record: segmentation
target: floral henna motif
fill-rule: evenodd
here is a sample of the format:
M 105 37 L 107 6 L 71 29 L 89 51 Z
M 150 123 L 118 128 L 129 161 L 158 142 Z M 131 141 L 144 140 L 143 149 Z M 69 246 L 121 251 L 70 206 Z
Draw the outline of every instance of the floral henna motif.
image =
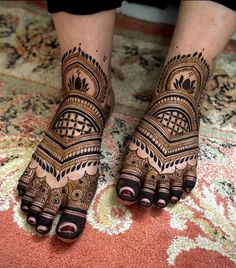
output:
M 37 225 L 37 231 L 41 233 L 46 233 L 50 230 L 54 217 L 59 209 L 64 206 L 64 212 L 57 226 L 57 234 L 63 239 L 75 239 L 83 230 L 87 211 L 96 190 L 97 183 L 100 157 L 101 136 L 103 131 L 106 119 L 112 104 L 110 97 L 111 89 L 106 76 L 98 63 L 79 48 L 75 48 L 65 54 L 62 59 L 62 68 L 63 86 L 65 93 L 65 97 L 54 117 L 47 132 L 33 155 L 31 162 L 22 176 L 19 180 L 18 189 L 19 195 L 23 195 L 21 207 L 23 211 L 28 212 L 28 222 L 33 225 Z
M 167 205 L 170 199 L 175 204 L 181 197 L 183 187 L 187 193 L 194 187 L 196 180 L 196 173 L 197 157 L 199 148 L 198 141 L 199 125 L 200 105 L 203 95 L 205 86 L 210 74 L 210 68 L 201 53 L 197 52 L 193 54 L 174 56 L 165 66 L 162 73 L 153 99 L 139 125 L 136 129 L 127 150 L 121 174 L 117 186 L 117 190 L 119 198 L 129 203 L 135 202 L 138 198 L 142 206 L 151 206 L 155 199 L 157 199 L 157 205 L 163 207 Z

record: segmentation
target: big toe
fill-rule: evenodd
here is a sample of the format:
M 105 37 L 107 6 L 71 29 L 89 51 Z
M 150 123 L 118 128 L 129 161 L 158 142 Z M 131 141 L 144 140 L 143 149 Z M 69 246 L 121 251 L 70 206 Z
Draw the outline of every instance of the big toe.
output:
M 83 232 L 86 220 L 86 211 L 84 211 L 78 208 L 68 208 L 70 207 L 66 208 L 57 225 L 56 230 L 57 236 L 59 239 L 69 243 L 75 241 L 80 235 Z
M 137 174 L 131 170 L 128 171 L 123 169 L 120 175 L 120 179 L 118 180 L 116 188 L 118 197 L 119 197 L 120 201 L 126 205 L 132 204 L 132 203 L 136 202 L 136 201 L 138 197 L 140 186 L 140 182 L 141 180 L 138 174 Z
M 140 193 L 141 183 L 141 179 L 143 175 L 144 169 L 143 171 L 143 166 L 145 161 L 142 160 L 137 156 L 136 151 L 134 151 L 127 149 L 126 152 L 123 164 L 123 168 L 121 169 L 120 176 L 119 180 L 118 180 L 116 188 L 118 197 L 123 204 L 127 205 L 135 203 L 138 199 L 139 193 Z

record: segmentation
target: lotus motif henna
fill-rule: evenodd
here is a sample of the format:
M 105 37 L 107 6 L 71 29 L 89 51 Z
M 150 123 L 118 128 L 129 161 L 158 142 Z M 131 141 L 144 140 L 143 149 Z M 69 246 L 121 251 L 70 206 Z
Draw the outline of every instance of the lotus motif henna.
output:
M 169 199 L 174 203 L 178 202 L 181 197 L 183 189 L 189 193 L 194 186 L 196 181 L 196 172 L 197 158 L 199 147 L 198 143 L 200 106 L 203 95 L 206 82 L 209 78 L 210 70 L 209 66 L 201 53 L 195 52 L 196 53 L 185 55 L 178 55 L 169 60 L 164 67 L 155 93 L 153 99 L 139 125 L 135 131 L 128 147 L 120 177 L 117 186 L 117 193 L 122 202 L 127 204 L 135 202 L 139 199 L 140 204 L 144 206 L 151 206 L 155 201 L 159 207 L 164 207 L 168 204 Z
M 78 237 L 83 230 L 88 209 L 96 190 L 97 184 L 100 157 L 101 137 L 107 117 L 109 113 L 112 103 L 112 91 L 106 75 L 97 61 L 87 54 L 80 47 L 69 51 L 62 57 L 62 68 L 63 88 L 65 93 L 65 97 L 58 109 L 43 139 L 37 148 L 27 169 L 19 180 L 18 189 L 19 195 L 23 195 L 21 209 L 28 213 L 28 221 L 31 225 L 35 225 L 38 232 L 44 234 L 50 231 L 54 217 L 60 208 L 64 206 L 64 212 L 57 226 L 57 235 L 64 240 L 71 241 Z

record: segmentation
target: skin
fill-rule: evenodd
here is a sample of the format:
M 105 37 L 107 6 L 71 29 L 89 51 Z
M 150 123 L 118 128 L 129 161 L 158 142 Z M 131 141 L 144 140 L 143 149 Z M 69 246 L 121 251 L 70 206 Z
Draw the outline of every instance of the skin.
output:
M 97 14 L 85 16 L 72 15 L 62 12 L 56 13 L 53 17 L 61 49 L 62 61 L 61 69 L 64 98 L 55 115 L 44 138 L 38 146 L 25 172 L 19 180 L 18 189 L 19 194 L 22 198 L 21 208 L 27 215 L 27 222 L 34 226 L 39 233 L 44 234 L 49 233 L 54 218 L 61 207 L 63 212 L 56 229 L 58 237 L 67 242 L 73 242 L 80 234 L 84 228 L 87 211 L 96 190 L 99 173 L 99 169 L 101 138 L 105 123 L 113 105 L 113 93 L 110 81 L 110 63 L 115 12 L 111 10 Z
M 127 149 L 117 186 L 118 197 L 122 203 L 128 205 L 138 201 L 142 207 L 150 207 L 154 203 L 161 208 L 165 207 L 169 202 L 177 203 L 180 199 L 184 190 L 188 193 L 193 189 L 197 178 L 196 169 L 197 164 L 199 121 L 201 101 L 204 95 L 205 85 L 214 66 L 216 58 L 236 29 L 236 12 L 214 2 L 208 1 L 181 1 L 176 27 L 159 81 L 153 95 L 153 99 L 135 132 Z
M 54 118 L 45 137 L 39 145 L 25 172 L 19 180 L 18 191 L 22 199 L 21 209 L 27 214 L 28 223 L 35 226 L 38 232 L 45 234 L 49 232 L 55 215 L 61 207 L 64 212 L 57 226 L 57 234 L 60 239 L 69 242 L 74 241 L 82 232 L 85 224 L 86 214 L 96 189 L 98 176 L 100 140 L 107 116 L 112 107 L 113 95 L 110 83 L 110 63 L 115 15 L 115 11 L 111 10 L 91 15 L 81 16 L 68 14 L 63 12 L 56 13 L 53 17 L 61 49 L 62 61 L 62 86 L 65 97 Z M 155 203 L 160 207 L 165 207 L 170 200 L 174 203 L 178 202 L 184 190 L 189 193 L 196 183 L 196 171 L 198 147 L 199 113 L 206 82 L 209 78 L 217 56 L 225 45 L 236 28 L 235 22 L 236 18 L 235 12 L 221 5 L 208 1 L 183 1 L 180 7 L 178 19 L 174 34 L 157 87 L 154 92 L 153 98 L 127 149 L 117 186 L 118 198 L 125 204 L 131 204 L 138 201 L 143 206 L 148 207 Z M 96 124 L 92 124 L 88 119 L 92 117 Z M 77 148 L 76 144 L 83 144 Z

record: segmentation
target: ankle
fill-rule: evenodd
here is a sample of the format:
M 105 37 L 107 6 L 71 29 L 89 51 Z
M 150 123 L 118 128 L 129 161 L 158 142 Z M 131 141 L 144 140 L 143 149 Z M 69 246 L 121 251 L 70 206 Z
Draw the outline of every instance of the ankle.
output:
M 165 65 L 162 72 L 152 101 L 148 109 L 147 114 L 156 117 L 165 127 L 166 123 L 170 128 L 174 127 L 173 122 L 181 121 L 181 127 L 183 124 L 183 131 L 187 130 L 187 132 L 198 129 L 199 121 L 200 109 L 205 90 L 205 87 L 210 75 L 210 66 L 204 58 L 201 52 L 195 52 L 194 54 L 178 55 L 170 59 Z
M 210 66 L 207 62 L 202 53 L 196 52 L 192 54 L 178 55 L 170 59 L 165 65 L 162 71 L 157 87 L 156 94 L 158 95 L 165 92 L 169 92 L 178 93 L 182 95 L 185 95 L 193 100 L 194 102 L 199 103 L 204 92 L 205 86 L 209 78 L 210 74 Z
M 63 89 L 67 95 L 68 94 L 73 91 L 76 91 L 88 96 L 101 103 L 101 104 L 105 101 L 108 90 L 109 92 L 110 80 L 110 74 L 104 72 L 99 63 L 90 55 L 86 54 L 81 48 L 82 47 L 76 48 L 76 47 L 64 54 L 62 58 L 61 70 L 62 76 L 62 83 Z

